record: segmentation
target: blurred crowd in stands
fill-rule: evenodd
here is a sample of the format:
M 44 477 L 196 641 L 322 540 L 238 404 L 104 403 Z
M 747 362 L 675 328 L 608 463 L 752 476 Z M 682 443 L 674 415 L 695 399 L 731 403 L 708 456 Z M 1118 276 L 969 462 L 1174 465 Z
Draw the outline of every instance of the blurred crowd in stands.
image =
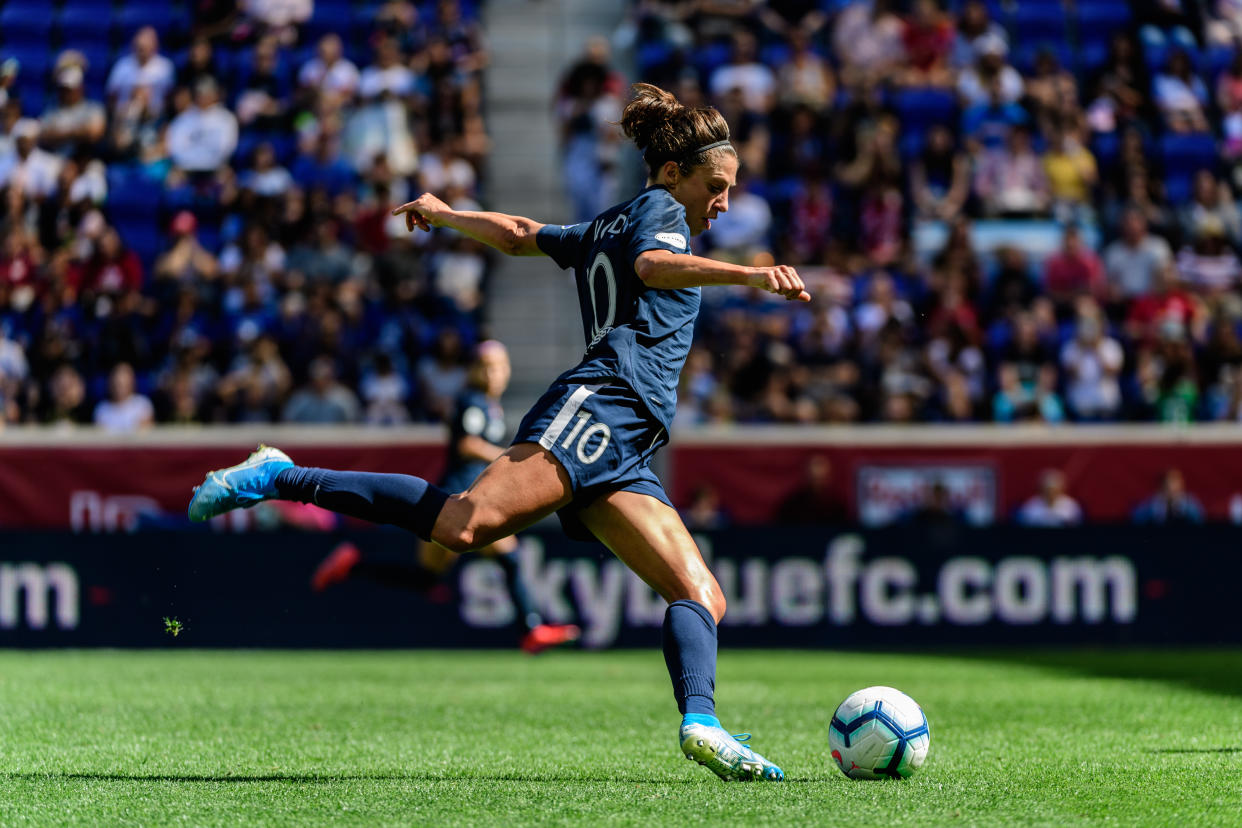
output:
M 697 248 L 746 264 L 796 264 L 818 298 L 808 307 L 794 307 L 743 291 L 707 291 L 696 345 L 684 372 L 679 409 L 680 423 L 1191 421 L 1242 419 L 1242 315 L 1239 195 L 1242 178 L 1242 5 L 1232 0 L 947 0 L 771 0 L 638 0 L 613 46 L 635 56 L 637 78 L 671 88 L 685 103 L 714 105 L 726 115 L 744 165 L 729 208 Z M 580 220 L 599 208 L 591 193 L 617 193 L 614 114 L 624 94 L 598 46 L 568 76 L 561 109 L 576 161 L 573 185 Z
M 479 329 L 487 262 L 477 244 L 454 234 L 409 234 L 390 210 L 426 189 L 456 206 L 471 209 L 489 146 L 480 108 L 480 85 L 487 60 L 474 5 L 466 0 L 197 0 L 193 2 L 82 0 L 5 0 L 0 12 L 0 422 L 94 423 L 131 431 L 154 422 L 394 423 L 439 420 L 465 380 L 465 362 Z

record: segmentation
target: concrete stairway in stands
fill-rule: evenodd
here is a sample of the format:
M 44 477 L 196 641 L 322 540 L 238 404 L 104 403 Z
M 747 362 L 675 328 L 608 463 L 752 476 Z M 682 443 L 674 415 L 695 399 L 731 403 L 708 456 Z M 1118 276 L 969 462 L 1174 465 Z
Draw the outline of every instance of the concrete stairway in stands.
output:
M 486 209 L 528 216 L 544 223 L 567 223 L 573 219 L 562 181 L 563 176 L 553 104 L 560 75 L 580 55 L 587 39 L 594 35 L 610 36 L 620 21 L 625 4 L 587 0 L 491 0 L 484 7 L 483 19 L 491 61 L 486 76 L 485 115 L 492 144 L 483 202 Z M 513 382 L 504 402 L 511 418 L 520 417 L 554 377 L 580 359 L 584 343 L 572 274 L 559 270 L 548 258 L 501 258 L 494 269 L 486 306 L 490 331 L 509 346 L 514 365 Z

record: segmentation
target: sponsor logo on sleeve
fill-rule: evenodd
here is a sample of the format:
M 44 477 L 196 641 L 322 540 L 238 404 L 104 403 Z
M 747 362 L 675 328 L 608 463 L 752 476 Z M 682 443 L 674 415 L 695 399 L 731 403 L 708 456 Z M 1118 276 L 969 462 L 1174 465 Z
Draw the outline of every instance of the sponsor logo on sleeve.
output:
M 655 239 L 669 245 L 681 249 L 685 249 L 687 245 L 685 237 L 678 233 L 663 232 L 655 234 Z

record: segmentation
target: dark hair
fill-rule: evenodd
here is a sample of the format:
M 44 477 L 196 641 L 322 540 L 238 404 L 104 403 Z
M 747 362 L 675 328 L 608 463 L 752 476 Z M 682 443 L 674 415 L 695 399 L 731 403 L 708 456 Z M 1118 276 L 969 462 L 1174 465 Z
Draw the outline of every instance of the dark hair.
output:
M 635 97 L 622 112 L 620 124 L 625 135 L 634 141 L 642 153 L 653 178 L 667 161 L 676 161 L 683 175 L 689 175 L 694 167 L 706 163 L 711 154 L 718 151 L 736 154 L 735 150 L 727 144 L 705 151 L 695 152 L 699 148 L 729 140 L 729 127 L 724 118 L 714 107 L 689 108 L 683 105 L 670 93 L 651 84 L 636 83 L 631 87 Z

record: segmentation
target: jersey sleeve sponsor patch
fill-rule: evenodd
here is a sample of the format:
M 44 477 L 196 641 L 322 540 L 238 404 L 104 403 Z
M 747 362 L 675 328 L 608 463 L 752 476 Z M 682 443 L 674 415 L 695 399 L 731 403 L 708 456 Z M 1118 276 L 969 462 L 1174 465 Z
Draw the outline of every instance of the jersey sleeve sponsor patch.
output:
M 687 244 L 684 236 L 680 233 L 666 232 L 655 233 L 655 239 L 668 245 L 676 247 L 680 249 L 685 249 Z

